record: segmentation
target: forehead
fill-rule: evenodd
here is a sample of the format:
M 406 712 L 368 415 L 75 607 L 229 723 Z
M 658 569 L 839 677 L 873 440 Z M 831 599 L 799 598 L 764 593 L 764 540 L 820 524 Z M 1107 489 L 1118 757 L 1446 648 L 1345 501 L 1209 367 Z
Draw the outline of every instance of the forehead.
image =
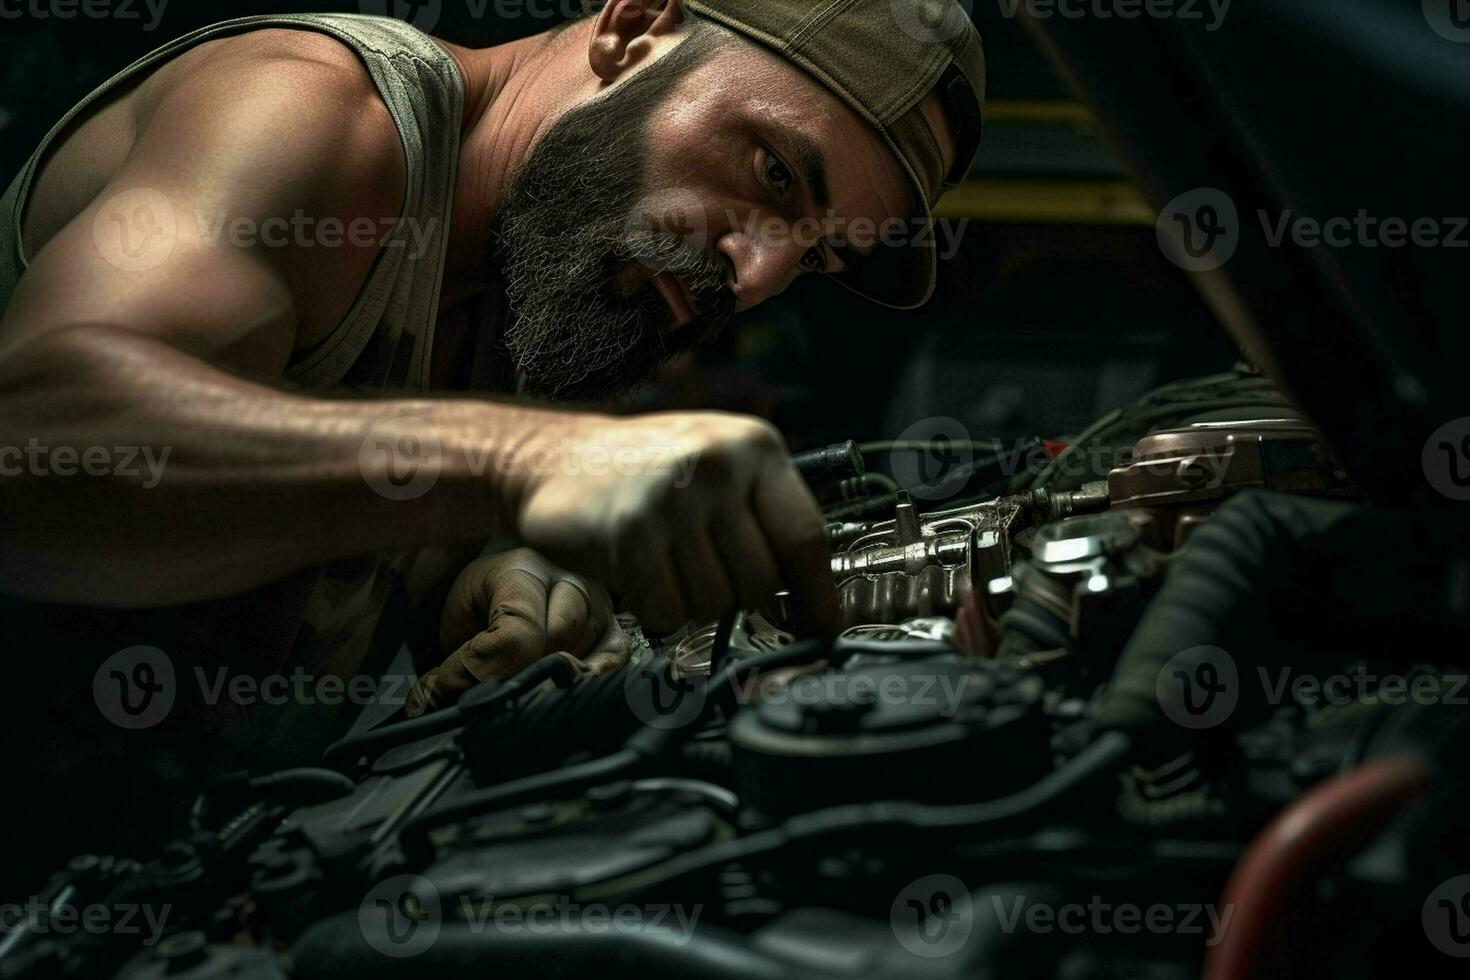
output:
M 796 66 L 751 41 L 736 37 L 683 78 L 669 106 L 674 115 L 694 124 L 730 132 L 751 131 L 779 142 L 772 148 L 785 155 L 808 145 L 820 155 L 832 209 L 842 218 L 864 217 L 876 220 L 909 216 L 913 211 L 911 187 L 901 165 L 878 133 L 833 93 Z

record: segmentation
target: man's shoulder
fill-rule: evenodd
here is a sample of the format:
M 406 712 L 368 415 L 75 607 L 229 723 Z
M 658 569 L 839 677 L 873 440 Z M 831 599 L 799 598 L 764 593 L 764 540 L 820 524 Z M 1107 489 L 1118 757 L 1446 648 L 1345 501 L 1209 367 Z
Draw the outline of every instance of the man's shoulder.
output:
M 336 163 L 331 172 L 337 181 L 377 186 L 402 184 L 404 163 L 395 121 L 363 62 L 345 42 L 314 30 L 268 27 L 206 42 L 162 66 L 142 87 L 138 121 L 145 126 L 155 114 L 168 117 L 165 125 L 214 126 L 233 144 L 254 133 L 286 138 L 278 147 L 283 156 L 306 149 L 321 163 Z

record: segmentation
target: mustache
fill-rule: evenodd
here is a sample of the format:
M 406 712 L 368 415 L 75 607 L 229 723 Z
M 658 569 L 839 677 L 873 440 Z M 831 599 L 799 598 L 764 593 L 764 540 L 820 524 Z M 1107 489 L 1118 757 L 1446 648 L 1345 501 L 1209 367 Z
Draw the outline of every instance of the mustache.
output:
M 683 329 L 692 334 L 691 343 L 713 340 L 733 318 L 737 301 L 730 284 L 731 274 L 727 263 L 710 255 L 703 247 L 683 236 L 668 232 L 650 231 L 629 235 L 620 250 L 619 259 L 624 262 L 638 262 L 655 274 L 666 273 L 678 275 L 693 297 L 697 312 L 695 320 Z

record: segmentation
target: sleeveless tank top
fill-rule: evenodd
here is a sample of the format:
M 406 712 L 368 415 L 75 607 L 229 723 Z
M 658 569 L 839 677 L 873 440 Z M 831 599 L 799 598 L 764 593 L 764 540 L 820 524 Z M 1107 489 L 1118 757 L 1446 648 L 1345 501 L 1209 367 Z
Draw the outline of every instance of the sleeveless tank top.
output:
M 202 28 L 153 51 L 118 73 L 79 102 L 46 136 L 0 200 L 0 311 L 4 311 L 27 263 L 21 235 L 23 211 L 41 160 L 53 141 L 93 104 L 185 51 L 206 41 L 266 28 L 308 30 L 330 35 L 351 49 L 367 69 L 395 123 L 405 153 L 407 176 L 402 216 L 385 240 L 370 275 L 346 317 L 325 340 L 292 361 L 285 379 L 309 390 L 344 386 L 363 391 L 422 391 L 427 385 L 434 324 L 436 320 L 459 149 L 464 86 L 454 59 L 427 35 L 408 24 L 388 18 L 354 15 L 303 14 L 241 18 Z M 420 239 L 410 238 L 410 227 L 420 232 Z
M 36 776 L 65 807 L 36 809 L 33 831 L 84 848 L 113 844 L 147 853 L 142 811 L 168 818 L 200 787 L 200 774 L 235 765 L 261 769 L 316 761 L 324 744 L 340 733 L 360 705 L 348 696 L 322 697 L 322 679 L 370 675 L 397 647 L 384 649 L 379 625 L 394 596 L 421 597 L 474 550 L 422 549 L 343 561 L 302 571 L 239 596 L 172 609 L 133 612 L 0 601 L 16 642 L 28 653 L 13 664 L 12 690 L 26 692 L 17 701 L 21 755 L 36 762 Z M 282 380 L 305 391 L 420 392 L 427 387 L 460 144 L 464 89 L 458 66 L 428 35 L 400 21 L 365 15 L 303 15 L 245 17 L 204 28 L 171 42 L 129 66 L 82 100 L 52 129 L 0 200 L 0 313 L 5 308 L 26 266 L 20 224 L 43 153 L 88 106 L 199 43 L 263 28 L 309 30 L 335 37 L 360 58 L 391 114 L 406 156 L 407 174 L 402 217 L 389 234 L 351 310 L 323 342 L 293 358 Z M 143 730 L 120 728 L 97 703 L 110 655 L 142 644 L 165 655 L 174 705 L 167 717 Z M 287 691 L 307 690 L 309 697 L 231 699 L 229 685 L 240 675 L 288 679 Z M 411 226 L 421 237 L 406 241 Z

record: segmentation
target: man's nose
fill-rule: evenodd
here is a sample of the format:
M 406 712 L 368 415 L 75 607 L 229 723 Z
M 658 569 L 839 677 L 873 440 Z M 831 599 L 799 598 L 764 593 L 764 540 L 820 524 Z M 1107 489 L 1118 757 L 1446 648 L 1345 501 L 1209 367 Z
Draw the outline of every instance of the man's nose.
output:
M 731 289 L 741 310 L 752 307 L 783 292 L 797 278 L 802 257 L 811 245 L 802 245 L 794 235 L 776 233 L 769 229 L 756 230 L 734 229 L 722 236 L 716 243 L 716 250 L 730 263 L 734 276 Z

